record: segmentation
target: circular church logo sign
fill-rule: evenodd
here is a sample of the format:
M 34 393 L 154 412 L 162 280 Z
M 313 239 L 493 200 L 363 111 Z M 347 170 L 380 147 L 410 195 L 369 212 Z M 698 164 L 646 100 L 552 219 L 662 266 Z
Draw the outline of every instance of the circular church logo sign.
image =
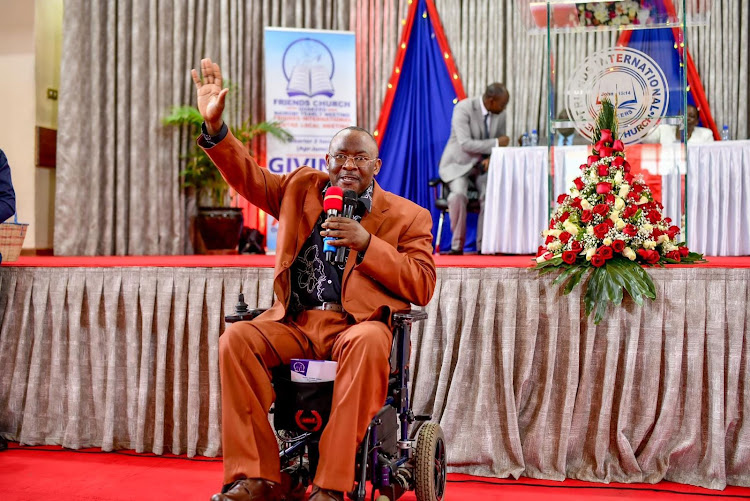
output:
M 635 143 L 648 134 L 665 114 L 668 106 L 669 92 L 668 83 L 663 71 L 650 56 L 643 52 L 628 47 L 615 47 L 599 51 L 586 58 L 577 68 L 568 85 L 567 92 L 567 107 L 570 119 L 575 121 L 575 125 L 580 134 L 592 140 L 596 117 L 601 105 L 601 98 L 607 97 L 615 104 L 618 121 L 618 136 L 626 144 Z

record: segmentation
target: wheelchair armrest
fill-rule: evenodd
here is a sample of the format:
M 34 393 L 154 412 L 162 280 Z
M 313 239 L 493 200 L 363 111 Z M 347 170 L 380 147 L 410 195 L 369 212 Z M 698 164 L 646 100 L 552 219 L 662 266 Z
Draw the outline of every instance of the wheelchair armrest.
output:
M 429 180 L 428 185 L 431 187 L 435 187 L 441 184 L 442 184 L 442 182 L 441 178 L 437 177 L 438 178 L 433 178 Z
M 255 318 L 265 311 L 267 309 L 255 309 L 239 313 L 235 312 L 234 314 L 228 315 L 225 316 L 225 323 L 232 323 L 240 321 L 247 321 L 251 320 Z
M 410 323 L 423 320 L 428 317 L 427 313 L 423 310 L 408 309 L 410 310 L 400 310 L 393 313 L 393 320 L 396 325 Z

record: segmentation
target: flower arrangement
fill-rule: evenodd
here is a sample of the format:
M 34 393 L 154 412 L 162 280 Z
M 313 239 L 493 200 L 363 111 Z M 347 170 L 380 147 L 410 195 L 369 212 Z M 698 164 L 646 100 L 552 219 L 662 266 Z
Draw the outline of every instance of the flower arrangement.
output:
M 579 19 L 581 26 L 621 26 L 635 24 L 646 24 L 649 22 L 651 11 L 650 1 L 622 0 L 624 1 L 595 2 L 579 3 L 578 7 Z
M 641 265 L 656 265 L 703 262 L 703 256 L 689 251 L 685 244 L 676 240 L 681 228 L 671 224 L 671 218 L 661 216 L 662 205 L 654 200 L 649 188 L 643 181 L 642 176 L 634 176 L 626 159 L 622 141 L 617 138 L 617 119 L 614 105 L 606 98 L 602 98 L 602 104 L 593 138 L 595 143 L 586 163 L 581 165 L 582 175 L 574 180 L 569 194 L 561 194 L 557 200 L 558 204 L 547 230 L 543 231 L 544 245 L 539 247 L 536 259 L 536 267 L 542 275 L 562 268 L 562 273 L 554 280 L 555 285 L 567 281 L 563 289 L 564 294 L 569 294 L 589 270 L 594 270 L 586 283 L 584 298 L 586 316 L 595 310 L 594 321 L 599 324 L 604 315 L 607 303 L 621 304 L 624 288 L 637 304 L 642 305 L 644 298 L 655 299 L 655 285 Z

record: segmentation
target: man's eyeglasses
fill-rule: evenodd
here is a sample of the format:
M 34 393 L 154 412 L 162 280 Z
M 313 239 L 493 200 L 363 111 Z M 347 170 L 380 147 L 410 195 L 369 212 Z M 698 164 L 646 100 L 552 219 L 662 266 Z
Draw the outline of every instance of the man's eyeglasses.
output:
M 352 160 L 355 166 L 360 167 L 365 167 L 372 159 L 367 157 L 361 156 L 353 156 L 341 154 L 335 155 L 330 155 L 330 163 L 334 166 L 338 167 L 342 166 L 346 164 L 347 160 Z

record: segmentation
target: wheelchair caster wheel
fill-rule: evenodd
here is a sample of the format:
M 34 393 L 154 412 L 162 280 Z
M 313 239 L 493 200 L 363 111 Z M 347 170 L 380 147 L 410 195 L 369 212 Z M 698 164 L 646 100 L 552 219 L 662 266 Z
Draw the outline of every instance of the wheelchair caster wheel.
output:
M 390 501 L 390 500 L 387 496 L 381 495 L 376 498 L 376 501 Z
M 417 501 L 441 501 L 444 495 L 446 482 L 446 450 L 444 436 L 438 423 L 425 423 L 419 430 L 416 453 L 416 466 L 415 470 L 416 496 Z

